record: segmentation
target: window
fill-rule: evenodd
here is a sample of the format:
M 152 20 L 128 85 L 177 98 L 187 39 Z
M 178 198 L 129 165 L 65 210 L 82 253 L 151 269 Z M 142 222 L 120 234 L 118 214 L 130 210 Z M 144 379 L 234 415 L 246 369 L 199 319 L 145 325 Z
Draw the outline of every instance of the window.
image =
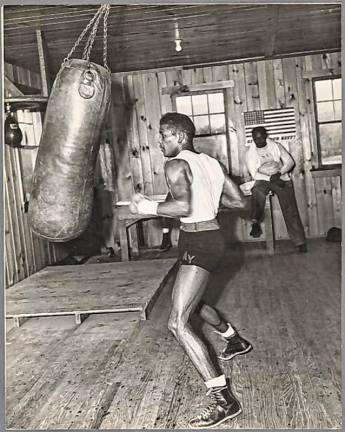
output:
M 206 153 L 218 159 L 227 167 L 229 166 L 227 150 L 226 119 L 224 97 L 223 91 L 211 91 L 206 93 L 197 92 L 186 95 L 176 96 L 175 101 L 176 111 L 188 115 L 192 120 L 196 129 L 196 136 L 194 140 L 194 147 L 197 151 Z
M 342 163 L 342 157 L 341 116 L 342 112 L 341 99 L 341 78 L 330 78 L 317 79 L 314 80 L 314 94 L 318 144 L 319 161 L 321 166 L 326 166 Z

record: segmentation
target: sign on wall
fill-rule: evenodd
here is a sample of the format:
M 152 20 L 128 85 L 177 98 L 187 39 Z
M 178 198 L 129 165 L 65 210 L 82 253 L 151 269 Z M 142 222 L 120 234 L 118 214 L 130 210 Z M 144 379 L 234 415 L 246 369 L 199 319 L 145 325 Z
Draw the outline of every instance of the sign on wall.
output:
M 278 141 L 284 144 L 295 138 L 296 132 L 296 125 L 294 108 L 290 107 L 291 108 L 252 111 L 246 112 L 244 114 L 246 145 L 250 145 L 253 141 L 251 132 L 254 127 L 261 126 L 266 128 L 269 137 Z

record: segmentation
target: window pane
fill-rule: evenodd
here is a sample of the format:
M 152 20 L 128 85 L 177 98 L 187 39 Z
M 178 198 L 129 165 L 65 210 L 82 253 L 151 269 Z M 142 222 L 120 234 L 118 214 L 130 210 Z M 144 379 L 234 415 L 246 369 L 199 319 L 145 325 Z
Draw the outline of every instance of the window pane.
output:
M 191 115 L 192 114 L 191 97 L 192 96 L 182 96 L 176 98 L 176 104 L 177 112 L 182 113 L 187 115 Z
M 321 154 L 322 164 L 330 164 L 341 163 L 341 123 L 335 123 L 331 124 L 323 124 L 319 125 L 319 130 L 321 150 Z
M 333 102 L 318 102 L 317 104 L 318 120 L 319 122 L 326 121 L 330 121 L 334 120 L 334 113 Z
M 223 135 L 219 135 L 203 137 L 195 138 L 193 142 L 194 147 L 197 152 L 202 152 L 207 154 L 219 160 L 228 168 L 227 145 L 226 134 L 221 134 Z
M 198 95 L 192 96 L 193 110 L 193 114 L 196 115 L 203 114 L 207 114 L 208 112 L 207 97 L 206 93 L 205 95 Z
M 333 95 L 334 99 L 341 99 L 341 78 L 338 78 L 333 80 Z
M 208 93 L 209 103 L 209 112 L 212 113 L 219 113 L 224 112 L 224 98 L 223 93 L 210 93 L 209 95 Z
M 196 134 L 198 135 L 202 134 L 206 134 L 210 133 L 209 123 L 209 119 L 207 115 L 205 116 L 198 116 L 194 117 L 194 123 L 196 130 Z
M 342 114 L 342 106 L 341 99 L 340 101 L 336 101 L 334 102 L 335 116 L 335 120 L 341 120 Z
M 321 80 L 315 82 L 316 100 L 319 101 L 328 100 L 332 100 L 332 80 Z
M 214 114 L 216 115 L 211 115 L 210 117 L 211 133 L 221 133 L 225 132 L 225 115 L 223 114 Z

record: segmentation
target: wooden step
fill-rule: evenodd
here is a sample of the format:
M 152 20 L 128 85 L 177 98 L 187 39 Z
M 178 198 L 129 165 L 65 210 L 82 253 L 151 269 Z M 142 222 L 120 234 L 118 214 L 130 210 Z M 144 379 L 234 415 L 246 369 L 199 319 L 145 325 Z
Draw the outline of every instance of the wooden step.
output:
M 6 318 L 13 318 L 16 326 L 20 326 L 25 318 L 32 317 L 74 315 L 77 324 L 81 323 L 85 317 L 91 314 L 100 313 L 138 312 L 142 319 L 146 319 L 169 271 L 175 263 L 176 259 L 168 259 L 164 260 L 158 260 L 93 264 L 48 267 L 9 288 L 6 292 Z

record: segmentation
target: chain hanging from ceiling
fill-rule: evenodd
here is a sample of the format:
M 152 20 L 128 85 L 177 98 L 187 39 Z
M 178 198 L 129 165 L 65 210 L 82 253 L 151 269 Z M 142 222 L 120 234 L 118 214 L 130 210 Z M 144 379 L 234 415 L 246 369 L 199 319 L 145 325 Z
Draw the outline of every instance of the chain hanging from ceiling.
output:
M 108 23 L 108 19 L 110 8 L 110 4 L 100 6 L 100 7 L 84 29 L 83 30 L 72 48 L 62 63 L 64 64 L 69 60 L 76 49 L 81 42 L 85 35 L 90 31 L 89 35 L 83 50 L 82 59 L 87 61 L 88 65 L 90 62 L 90 58 L 91 52 L 95 39 L 100 21 L 103 17 L 103 65 L 109 72 L 110 70 L 107 64 L 107 48 L 108 40 L 107 42 L 108 35 L 107 31 Z

